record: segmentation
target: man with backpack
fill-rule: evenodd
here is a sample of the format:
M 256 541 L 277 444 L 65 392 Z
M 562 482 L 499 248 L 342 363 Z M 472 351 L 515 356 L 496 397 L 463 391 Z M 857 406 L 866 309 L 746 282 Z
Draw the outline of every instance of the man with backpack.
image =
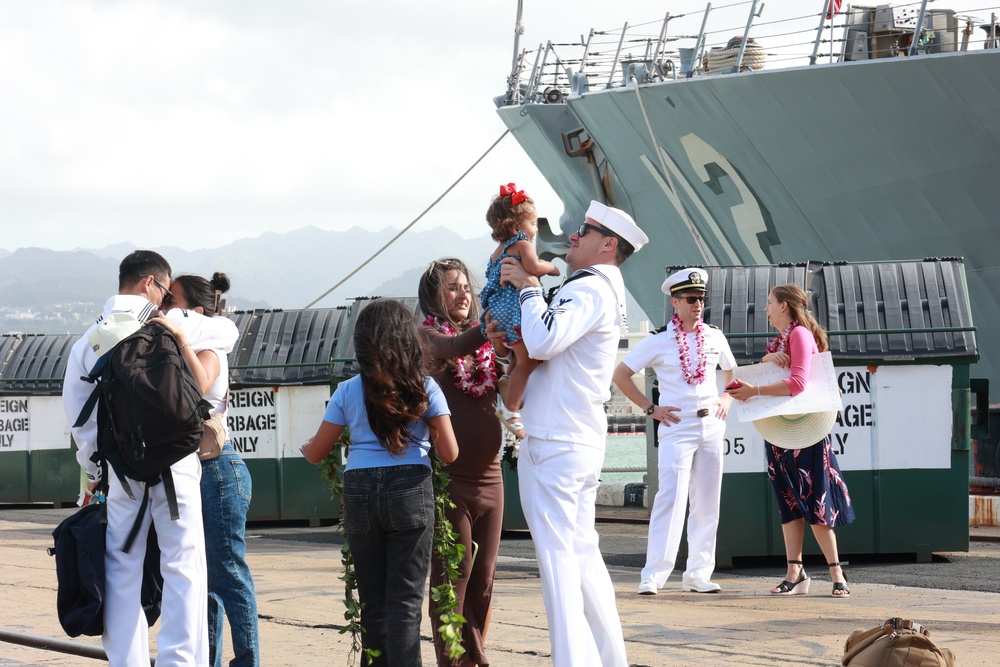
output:
M 159 544 L 163 591 L 160 629 L 157 635 L 157 666 L 204 665 L 208 663 L 207 612 L 207 580 L 200 486 L 201 466 L 196 449 L 168 467 L 161 477 L 137 479 L 117 451 L 106 471 L 108 479 L 103 643 L 111 667 L 149 665 L 149 629 L 141 602 L 144 560 L 150 526 L 154 526 Z M 106 372 L 97 380 L 96 364 L 109 360 L 121 340 L 144 326 L 170 294 L 171 268 L 163 257 L 152 251 L 136 250 L 121 261 L 119 272 L 119 292 L 108 300 L 100 318 L 72 347 L 63 386 L 63 403 L 78 450 L 77 458 L 88 477 L 90 490 L 96 488 L 103 474 L 100 455 L 112 454 L 114 441 L 132 441 L 131 432 L 124 438 L 115 430 L 129 427 L 118 422 L 110 431 L 107 401 Z M 141 461 L 148 450 L 150 459 L 156 454 L 145 446 L 172 434 L 140 432 L 136 451 Z M 95 385 L 103 398 L 95 409 Z M 173 344 L 173 357 L 187 346 Z M 145 410 L 156 412 L 155 403 Z

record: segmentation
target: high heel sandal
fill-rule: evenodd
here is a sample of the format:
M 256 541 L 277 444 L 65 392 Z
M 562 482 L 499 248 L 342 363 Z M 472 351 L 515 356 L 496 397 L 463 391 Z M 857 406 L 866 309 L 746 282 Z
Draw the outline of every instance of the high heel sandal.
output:
M 844 582 L 833 582 L 831 595 L 835 598 L 849 598 L 851 593 L 847 583 L 847 578 L 841 567 L 844 578 Z M 828 564 L 829 568 L 839 567 L 843 564 L 848 564 L 845 562 L 837 562 Z
M 784 579 L 779 585 L 770 591 L 771 595 L 781 596 L 796 595 L 806 595 L 809 589 L 811 578 L 805 574 L 804 569 L 803 562 L 799 560 L 788 560 L 787 564 L 797 565 L 801 566 L 801 576 L 797 582 L 792 582 Z

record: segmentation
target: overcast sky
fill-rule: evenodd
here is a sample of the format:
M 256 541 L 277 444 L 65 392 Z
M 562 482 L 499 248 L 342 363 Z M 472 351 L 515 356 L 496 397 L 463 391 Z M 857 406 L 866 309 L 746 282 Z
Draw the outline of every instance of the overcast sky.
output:
M 419 214 L 505 131 L 491 98 L 503 94 L 511 63 L 517 2 L 367 0 L 363 2 L 304 0 L 1 0 L 0 5 L 0 247 L 97 248 L 127 240 L 140 246 L 218 247 L 236 239 L 312 225 L 324 229 L 403 227 Z M 525 0 L 522 47 L 533 49 L 546 40 L 572 42 L 593 28 L 618 30 L 626 20 L 640 31 L 658 33 L 664 11 L 693 14 L 682 26 L 696 33 L 705 1 Z M 563 206 L 510 135 L 464 182 L 419 223 L 422 230 L 444 225 L 469 238 L 487 234 L 484 211 L 498 184 L 512 180 L 534 197 L 542 214 L 557 222 Z M 819 13 L 823 0 L 767 0 L 762 20 Z M 716 3 L 720 26 L 740 35 L 750 3 Z M 938 0 L 933 6 L 970 10 L 990 3 Z M 722 4 L 740 15 L 725 21 Z M 562 57 L 580 55 L 565 46 Z

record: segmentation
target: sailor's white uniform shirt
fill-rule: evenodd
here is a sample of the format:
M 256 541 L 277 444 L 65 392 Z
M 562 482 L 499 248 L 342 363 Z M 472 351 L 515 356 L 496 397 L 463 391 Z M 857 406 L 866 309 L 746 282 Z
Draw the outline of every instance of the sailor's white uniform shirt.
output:
M 622 363 L 634 371 L 640 372 L 645 368 L 653 368 L 657 377 L 659 392 L 659 405 L 679 407 L 682 415 L 713 406 L 720 396 L 714 369 L 732 370 L 736 368 L 736 362 L 727 340 L 721 330 L 704 324 L 704 342 L 706 350 L 706 377 L 700 384 L 692 385 L 685 380 L 681 364 L 679 347 L 676 338 L 676 327 L 671 323 L 662 332 L 651 335 L 641 341 L 623 358 Z M 692 372 L 697 371 L 698 359 L 697 334 L 693 332 L 685 334 L 688 347 Z
M 540 439 L 584 443 L 603 448 L 607 432 L 607 420 L 603 405 L 610 397 L 610 388 L 621 331 L 621 306 L 624 302 L 624 285 L 619 267 L 611 265 L 600 265 L 580 270 L 591 274 L 563 285 L 547 307 L 540 287 L 526 287 L 520 291 L 522 313 L 521 334 L 530 357 L 543 362 L 532 373 L 528 381 L 521 412 L 527 435 Z

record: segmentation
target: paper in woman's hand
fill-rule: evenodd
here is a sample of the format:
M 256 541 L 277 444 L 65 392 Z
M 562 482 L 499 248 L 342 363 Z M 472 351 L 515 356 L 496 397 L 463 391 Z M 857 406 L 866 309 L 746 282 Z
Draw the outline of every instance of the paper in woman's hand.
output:
M 777 415 L 799 414 L 815 412 L 840 411 L 842 403 L 831 352 L 813 353 L 810 374 L 804 391 L 796 396 L 756 396 L 744 401 L 733 402 L 740 422 L 748 422 Z M 767 385 L 790 377 L 790 369 L 780 367 L 772 362 L 739 367 L 740 380 L 752 385 Z

